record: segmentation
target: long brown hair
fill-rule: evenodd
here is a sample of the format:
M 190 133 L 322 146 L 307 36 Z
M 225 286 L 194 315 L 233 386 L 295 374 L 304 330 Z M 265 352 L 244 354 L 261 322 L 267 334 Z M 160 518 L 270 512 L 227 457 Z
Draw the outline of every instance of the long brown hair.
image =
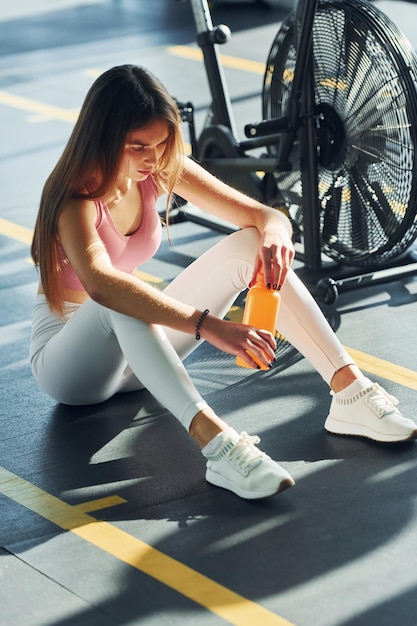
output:
M 58 246 L 57 227 L 60 214 L 66 201 L 71 198 L 97 199 L 103 196 L 115 185 L 127 134 L 157 120 L 167 121 L 170 132 L 167 145 L 154 173 L 157 183 L 168 192 L 168 199 L 182 169 L 182 158 L 184 151 L 181 129 L 181 120 L 176 103 L 159 80 L 144 68 L 133 65 L 120 65 L 107 71 L 97 78 L 88 92 L 80 111 L 79 116 L 63 153 L 44 185 L 31 250 L 33 261 L 40 271 L 43 288 L 51 310 L 59 315 L 63 315 L 63 289 L 60 277 L 61 263 Z M 95 180 L 95 188 L 90 192 L 85 190 L 85 183 L 91 179 Z

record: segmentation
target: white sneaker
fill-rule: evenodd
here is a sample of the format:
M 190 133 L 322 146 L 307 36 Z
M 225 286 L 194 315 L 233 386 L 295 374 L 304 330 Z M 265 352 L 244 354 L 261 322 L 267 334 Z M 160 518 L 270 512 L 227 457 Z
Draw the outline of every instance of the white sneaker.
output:
M 395 442 L 413 439 L 417 437 L 417 424 L 409 418 L 404 418 L 396 407 L 398 400 L 389 394 L 376 383 L 375 383 L 350 398 L 340 398 L 338 394 L 334 394 L 329 413 L 325 423 L 325 429 L 333 434 L 363 436 L 379 442 Z
M 291 476 L 277 463 L 255 446 L 261 440 L 256 436 L 250 436 L 243 431 L 240 435 L 231 428 L 221 434 L 223 446 L 215 454 L 205 454 L 207 461 L 206 480 L 212 484 L 229 490 L 242 498 L 251 499 L 256 499 L 268 497 L 278 493 L 296 484 Z

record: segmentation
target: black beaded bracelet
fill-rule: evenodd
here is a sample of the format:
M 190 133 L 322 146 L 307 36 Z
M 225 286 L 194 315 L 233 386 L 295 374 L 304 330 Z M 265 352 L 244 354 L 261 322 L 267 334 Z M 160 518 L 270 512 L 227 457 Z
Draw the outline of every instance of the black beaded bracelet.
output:
M 200 331 L 205 318 L 209 314 L 209 310 L 205 309 L 203 313 L 200 316 L 197 322 L 196 327 L 196 333 L 195 338 L 197 341 L 201 339 L 201 336 Z

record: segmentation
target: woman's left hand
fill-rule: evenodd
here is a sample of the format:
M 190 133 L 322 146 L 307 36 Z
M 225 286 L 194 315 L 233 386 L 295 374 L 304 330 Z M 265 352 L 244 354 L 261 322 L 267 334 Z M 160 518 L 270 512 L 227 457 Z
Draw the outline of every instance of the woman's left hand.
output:
M 251 285 L 256 282 L 256 276 L 261 272 L 264 277 L 265 284 L 270 286 L 271 288 L 279 290 L 284 283 L 287 274 L 295 255 L 295 252 L 289 231 L 281 223 L 268 225 L 262 233 L 262 238 L 257 258 L 254 269 Z

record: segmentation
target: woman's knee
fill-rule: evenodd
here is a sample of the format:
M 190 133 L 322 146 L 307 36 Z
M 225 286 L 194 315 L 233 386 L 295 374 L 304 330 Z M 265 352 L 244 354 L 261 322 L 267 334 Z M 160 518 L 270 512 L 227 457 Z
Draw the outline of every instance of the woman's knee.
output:
M 253 227 L 247 227 L 236 231 L 223 240 L 225 243 L 230 244 L 232 249 L 236 250 L 237 254 L 245 253 L 255 260 L 259 247 L 261 238 L 258 230 Z

